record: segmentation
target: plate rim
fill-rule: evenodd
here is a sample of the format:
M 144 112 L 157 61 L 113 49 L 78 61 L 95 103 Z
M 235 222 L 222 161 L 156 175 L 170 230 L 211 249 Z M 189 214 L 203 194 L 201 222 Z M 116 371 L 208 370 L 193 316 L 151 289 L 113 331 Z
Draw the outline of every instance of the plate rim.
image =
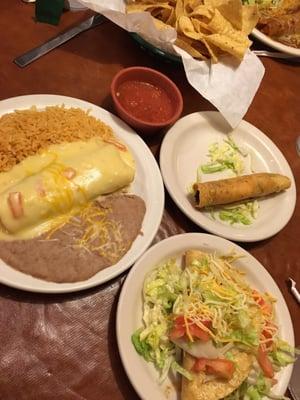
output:
M 293 197 L 289 213 L 288 213 L 284 222 L 279 227 L 268 233 L 255 236 L 255 235 L 249 238 L 245 234 L 241 236 L 233 229 L 231 233 L 222 232 L 223 228 L 221 226 L 221 233 L 217 228 L 211 227 L 207 227 L 207 223 L 201 224 L 197 218 L 192 216 L 190 212 L 186 208 L 184 204 L 182 204 L 173 192 L 172 188 L 165 176 L 166 174 L 166 163 L 164 155 L 171 151 L 167 146 L 168 142 L 174 133 L 173 130 L 176 129 L 176 125 L 180 123 L 184 120 L 199 118 L 201 119 L 207 115 L 223 119 L 225 124 L 225 120 L 218 111 L 198 111 L 184 116 L 177 121 L 167 132 L 164 137 L 160 148 L 159 163 L 161 172 L 166 189 L 178 208 L 193 222 L 199 227 L 211 233 L 233 241 L 250 243 L 267 239 L 272 237 L 283 229 L 288 223 L 292 217 L 296 206 L 296 188 L 295 181 L 292 170 L 284 155 L 272 140 L 258 128 L 252 124 L 244 120 L 241 121 L 238 127 L 232 131 L 238 130 L 239 126 L 244 126 L 248 131 L 249 127 L 255 133 L 247 132 L 251 135 L 263 140 L 268 146 L 272 146 L 282 159 L 289 174 L 291 181 L 291 189 L 293 192 Z M 223 229 L 228 228 L 225 224 Z M 207 122 L 207 123 L 209 127 L 209 122 Z
M 99 112 L 108 117 L 113 119 L 112 125 L 117 124 L 133 136 L 139 145 L 143 147 L 149 161 L 151 161 L 154 173 L 159 201 L 158 204 L 159 208 L 156 213 L 157 219 L 152 231 L 148 238 L 140 248 L 126 264 L 101 279 L 89 282 L 88 281 L 97 275 L 100 271 L 87 280 L 70 283 L 60 283 L 44 281 L 38 278 L 32 277 L 35 280 L 49 283 L 49 287 L 39 288 L 31 284 L 24 284 L 17 282 L 13 282 L 9 279 L 4 278 L 0 273 L 0 283 L 12 288 L 34 293 L 41 293 L 58 294 L 78 292 L 99 286 L 115 278 L 131 268 L 137 260 L 151 245 L 161 223 L 163 215 L 165 203 L 165 195 L 163 182 L 159 166 L 153 154 L 148 146 L 136 132 L 122 120 L 119 117 L 98 105 L 85 100 L 68 96 L 52 94 L 43 94 L 33 94 L 11 97 L 0 101 L 0 117 L 5 114 L 1 109 L 5 103 L 12 103 L 16 101 L 24 101 L 32 99 L 31 106 L 35 102 L 38 107 L 40 102 L 49 102 L 51 106 L 55 100 L 57 105 L 64 102 L 75 102 L 81 104 L 86 110 L 89 106 Z M 29 275 L 17 270 L 18 273 L 27 277 Z M 15 109 L 26 109 L 21 107 L 16 106 Z M 6 267 L 16 270 L 10 266 L 6 264 Z M 68 107 L 76 107 L 76 105 L 71 105 Z M 129 249 L 123 257 L 131 250 Z M 14 108 L 9 105 L 7 108 Z M 111 266 L 107 268 L 112 268 L 115 266 Z M 58 287 L 62 285 L 66 287 Z M 26 108 L 30 107 L 29 104 Z M 114 126 L 111 127 L 115 130 Z M 0 259 L 1 262 L 5 263 Z
M 252 254 L 237 244 L 225 238 L 211 234 L 196 232 L 190 232 L 188 233 L 182 233 L 168 237 L 148 248 L 146 252 L 138 259 L 129 272 L 122 287 L 117 306 L 115 325 L 117 341 L 120 357 L 127 376 L 138 395 L 144 400 L 152 400 L 151 396 L 145 396 L 142 390 L 138 384 L 134 374 L 129 372 L 129 369 L 125 353 L 125 345 L 122 344 L 122 325 L 121 316 L 123 304 L 126 303 L 126 296 L 129 291 L 131 282 L 134 278 L 136 271 L 141 268 L 145 259 L 159 248 L 165 245 L 166 242 L 175 242 L 183 240 L 189 241 L 194 237 L 199 239 L 199 248 L 206 241 L 215 241 L 233 247 L 244 254 L 253 262 L 260 266 L 269 277 L 269 282 L 275 287 L 279 295 L 278 301 L 280 301 L 281 305 L 285 310 L 285 316 L 287 319 L 288 328 L 287 329 L 290 335 L 291 346 L 295 346 L 295 335 L 292 321 L 288 306 L 280 289 L 270 273 L 259 260 L 255 258 Z M 287 373 L 286 382 L 284 386 L 286 392 L 293 370 L 293 363 L 284 368 L 288 368 Z M 144 276 L 152 269 L 156 266 L 154 265 L 147 270 Z M 162 256 L 161 261 L 167 256 Z M 134 350 L 132 345 L 132 352 Z M 141 292 L 142 288 L 139 289 Z
M 287 54 L 293 55 L 296 57 L 300 57 L 300 49 L 295 48 L 291 46 L 286 45 L 275 40 L 266 35 L 257 28 L 254 28 L 251 33 L 251 35 L 258 40 L 271 47 L 279 51 L 281 51 Z

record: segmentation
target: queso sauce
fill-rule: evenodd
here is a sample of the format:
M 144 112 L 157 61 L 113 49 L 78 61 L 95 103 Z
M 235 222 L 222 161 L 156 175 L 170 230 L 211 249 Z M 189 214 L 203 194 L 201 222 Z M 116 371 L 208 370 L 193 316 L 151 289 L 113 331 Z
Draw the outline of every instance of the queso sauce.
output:
M 121 104 L 127 112 L 136 118 L 146 122 L 157 123 L 163 123 L 172 117 L 173 111 L 171 100 L 164 89 L 158 87 L 146 82 L 140 81 L 130 80 L 121 83 L 116 94 Z

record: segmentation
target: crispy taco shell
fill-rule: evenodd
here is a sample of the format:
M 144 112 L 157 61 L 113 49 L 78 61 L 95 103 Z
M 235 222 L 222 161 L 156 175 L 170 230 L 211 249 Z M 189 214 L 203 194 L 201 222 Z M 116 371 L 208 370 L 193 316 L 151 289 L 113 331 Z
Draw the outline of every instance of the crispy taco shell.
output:
M 253 361 L 253 356 L 246 353 L 237 351 L 235 354 L 235 358 L 236 368 L 232 378 L 228 381 L 223 379 L 216 378 L 208 379 L 207 375 L 203 372 L 193 373 L 194 380 L 190 381 L 185 378 L 182 381 L 182 385 L 181 400 L 216 400 L 221 399 L 228 395 L 238 388 L 247 377 L 249 374 Z M 185 352 L 183 359 L 183 367 L 190 371 L 194 363 L 194 358 Z

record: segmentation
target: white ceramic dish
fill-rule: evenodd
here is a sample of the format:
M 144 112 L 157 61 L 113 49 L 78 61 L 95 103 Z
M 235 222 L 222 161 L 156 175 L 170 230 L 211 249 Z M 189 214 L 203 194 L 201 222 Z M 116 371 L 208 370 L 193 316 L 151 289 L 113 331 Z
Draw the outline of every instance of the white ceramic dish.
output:
M 182 118 L 170 129 L 164 138 L 160 153 L 160 166 L 165 185 L 171 196 L 179 208 L 194 222 L 199 226 L 210 232 L 236 241 L 251 242 L 265 239 L 274 235 L 286 225 L 293 213 L 296 200 L 296 193 L 295 184 L 292 172 L 284 156 L 272 141 L 259 130 L 243 120 L 233 132 L 219 112 L 197 112 Z M 209 162 L 207 155 L 209 146 L 215 142 L 222 142 L 229 132 L 236 143 L 250 152 L 252 160 L 252 169 L 256 172 L 267 172 L 280 173 L 289 177 L 292 182 L 291 188 L 277 195 L 258 200 L 260 206 L 257 217 L 251 225 L 231 225 L 212 219 L 209 212 L 196 210 L 193 204 L 193 200 L 188 198 L 188 188 L 196 179 L 196 172 L 199 165 Z M 226 176 L 215 173 L 215 174 L 202 174 L 203 181 L 223 178 Z M 250 170 L 245 172 L 251 174 Z
M 237 245 L 222 238 L 211 235 L 198 233 L 189 233 L 171 237 L 158 243 L 149 249 L 137 262 L 129 273 L 123 286 L 118 305 L 116 325 L 118 345 L 123 365 L 132 384 L 139 395 L 144 400 L 179 400 L 180 396 L 176 388 L 176 384 L 168 379 L 162 384 L 158 383 L 158 372 L 140 356 L 136 352 L 131 342 L 131 334 L 142 325 L 142 288 L 146 274 L 154 268 L 159 262 L 182 253 L 188 249 L 195 248 L 208 252 L 218 252 L 227 254 L 231 249 L 244 256 L 234 264 L 246 272 L 246 278 L 249 284 L 260 291 L 268 291 L 277 299 L 276 312 L 278 320 L 280 337 L 294 346 L 294 336 L 292 323 L 287 306 L 279 289 L 269 273 L 254 257 Z M 281 395 L 285 392 L 292 373 L 291 365 L 282 370 L 276 377 L 279 382 L 272 388 L 275 394 Z
M 281 52 L 293 55 L 296 57 L 300 57 L 300 49 L 298 49 L 294 47 L 288 46 L 279 42 L 274 40 L 266 35 L 255 28 L 251 33 L 254 37 L 263 43 Z
M 51 105 L 59 105 L 63 104 L 67 107 L 78 107 L 85 110 L 90 109 L 90 114 L 100 119 L 112 127 L 116 135 L 122 139 L 128 146 L 133 153 L 136 163 L 136 176 L 134 182 L 131 186 L 131 192 L 138 195 L 143 198 L 146 204 L 146 212 L 142 227 L 143 235 L 139 235 L 134 242 L 131 248 L 118 263 L 110 267 L 99 272 L 88 280 L 74 283 L 65 283 L 59 284 L 41 280 L 22 273 L 8 266 L 0 260 L 0 282 L 9 286 L 29 291 L 37 292 L 58 293 L 71 292 L 86 289 L 103 283 L 115 277 L 123 272 L 131 266 L 143 253 L 151 243 L 159 227 L 164 209 L 164 190 L 161 175 L 157 164 L 150 150 L 141 138 L 129 127 L 116 116 L 101 108 L 93 104 L 81 100 L 63 96 L 53 95 L 29 95 L 8 99 L 0 102 L 0 115 L 19 109 L 25 109 L 35 105 L 39 108 L 43 108 Z

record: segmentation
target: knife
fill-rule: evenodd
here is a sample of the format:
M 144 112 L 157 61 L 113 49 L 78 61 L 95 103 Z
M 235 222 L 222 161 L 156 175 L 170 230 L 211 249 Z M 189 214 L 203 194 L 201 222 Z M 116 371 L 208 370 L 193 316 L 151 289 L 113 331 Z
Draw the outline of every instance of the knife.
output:
M 35 60 L 46 54 L 55 48 L 66 42 L 80 33 L 98 25 L 102 24 L 106 19 L 105 17 L 99 14 L 97 14 L 84 21 L 78 25 L 60 34 L 52 39 L 41 45 L 33 49 L 14 59 L 14 63 L 15 63 L 20 67 L 24 67 L 26 66 Z

